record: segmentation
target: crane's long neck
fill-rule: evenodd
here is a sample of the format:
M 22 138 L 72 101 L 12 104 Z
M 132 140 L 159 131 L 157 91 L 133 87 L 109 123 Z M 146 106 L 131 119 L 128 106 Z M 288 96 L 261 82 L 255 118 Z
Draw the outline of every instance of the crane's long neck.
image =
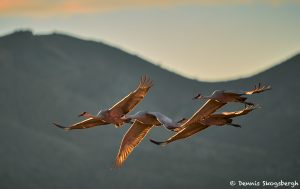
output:
M 205 100 L 212 99 L 212 96 L 201 96 L 197 99 L 204 99 Z

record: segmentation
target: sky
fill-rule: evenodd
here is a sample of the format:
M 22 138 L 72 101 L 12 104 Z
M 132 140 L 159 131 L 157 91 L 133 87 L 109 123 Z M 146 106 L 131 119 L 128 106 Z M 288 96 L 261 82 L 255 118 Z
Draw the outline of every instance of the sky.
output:
M 208 81 L 230 80 L 250 76 L 273 66 L 300 52 L 300 0 L 138 0 L 74 0 L 0 0 L 0 35 L 4 35 L 20 29 L 30 29 L 37 34 L 42 34 L 54 32 L 60 32 L 82 38 L 100 41 L 141 57 L 153 63 L 190 78 Z

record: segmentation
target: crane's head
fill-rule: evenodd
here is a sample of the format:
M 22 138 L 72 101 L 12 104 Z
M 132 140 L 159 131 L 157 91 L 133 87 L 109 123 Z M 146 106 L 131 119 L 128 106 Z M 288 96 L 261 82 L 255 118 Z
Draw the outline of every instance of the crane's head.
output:
M 79 117 L 83 117 L 81 116 L 89 118 L 94 117 L 94 116 L 87 112 L 82 112 L 82 113 L 77 116 Z
M 194 99 L 192 100 L 201 99 L 205 97 L 200 93 L 197 94 L 197 95 L 192 98 Z
M 83 112 L 79 114 L 78 117 L 81 117 L 86 115 L 87 113 L 88 112 Z

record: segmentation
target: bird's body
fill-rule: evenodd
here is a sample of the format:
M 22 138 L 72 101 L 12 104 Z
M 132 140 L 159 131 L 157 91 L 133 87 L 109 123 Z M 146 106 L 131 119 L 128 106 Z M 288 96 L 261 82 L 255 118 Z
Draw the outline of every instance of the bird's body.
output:
M 140 111 L 133 115 L 124 116 L 123 119 L 124 121 L 125 119 L 127 123 L 128 122 L 133 119 L 133 120 L 137 120 L 142 123 L 145 124 L 150 124 L 156 126 L 163 126 L 168 129 L 177 131 L 176 130 L 180 129 L 180 127 L 184 122 L 186 120 L 182 120 L 178 122 L 175 122 L 170 118 L 163 114 L 159 112 L 141 111 Z
M 123 137 L 117 157 L 115 163 L 116 167 L 118 167 L 122 166 L 124 162 L 130 154 L 134 149 L 143 139 L 151 129 L 155 126 L 163 126 L 169 130 L 175 131 L 180 128 L 180 125 L 184 122 L 175 122 L 171 119 L 163 114 L 159 112 L 140 111 L 133 115 L 128 115 L 123 117 L 124 120 L 129 121 L 134 120 L 134 122 Z
M 122 117 L 134 109 L 135 106 L 145 97 L 149 90 L 153 85 L 152 82 L 149 77 L 143 76 L 142 76 L 138 87 L 136 90 L 132 92 L 117 103 L 112 107 L 110 109 L 104 110 L 100 110 L 96 117 L 94 116 L 89 113 L 85 112 L 82 113 L 78 116 L 83 116 L 88 118 L 78 123 L 76 123 L 68 127 L 65 127 L 58 124 L 54 123 L 54 125 L 60 128 L 62 128 L 66 130 L 78 129 L 82 129 L 89 128 L 100 125 L 114 124 L 117 128 L 118 127 L 122 126 L 125 122 L 123 118 L 122 120 Z
M 225 119 L 227 118 L 212 117 L 210 117 L 201 121 L 202 124 L 210 126 L 210 125 L 223 126 L 227 124 L 228 124 L 232 123 L 232 119 L 231 118 Z
M 232 118 L 239 116 L 245 115 L 249 113 L 255 109 L 259 107 L 260 106 L 256 106 L 250 105 L 252 106 L 248 106 L 244 109 L 240 111 L 227 112 L 223 112 L 219 114 L 213 114 L 207 118 L 200 121 L 202 124 L 210 126 L 212 125 L 221 126 L 229 125 L 237 127 L 241 127 L 240 125 L 232 123 L 233 119 Z
M 232 118 L 238 116 L 245 115 L 257 108 L 254 106 L 249 106 L 244 109 L 240 111 L 229 112 L 225 112 L 220 114 L 214 114 L 204 119 L 199 119 L 198 121 L 192 122 L 187 122 L 182 126 L 183 128 L 178 132 L 168 139 L 166 141 L 160 142 L 150 139 L 150 141 L 156 144 L 161 145 L 165 145 L 174 141 L 182 139 L 187 138 L 205 129 L 210 126 L 214 125 L 219 126 L 230 125 L 236 127 L 240 127 L 240 125 L 232 123 Z
M 249 91 L 235 92 L 220 90 L 216 90 L 209 96 L 198 95 L 193 99 L 208 99 L 204 105 L 188 119 L 183 119 L 177 122 L 175 122 L 165 115 L 159 112 L 144 111 L 140 111 L 132 115 L 127 115 L 145 97 L 149 90 L 153 85 L 151 80 L 147 77 L 143 76 L 140 81 L 138 88 L 129 94 L 109 109 L 100 110 L 96 116 L 86 112 L 79 114 L 87 119 L 67 127 L 62 126 L 54 123 L 55 126 L 66 130 L 91 128 L 100 125 L 114 124 L 117 128 L 121 126 L 125 123 L 133 123 L 124 136 L 121 143 L 118 154 L 115 161 L 115 167 L 121 167 L 131 153 L 140 143 L 151 129 L 157 126 L 164 126 L 166 129 L 177 132 L 175 134 L 165 141 L 160 142 L 150 139 L 150 141 L 158 145 L 164 145 L 172 142 L 190 137 L 212 125 L 221 126 L 230 125 L 236 127 L 241 127 L 240 125 L 232 123 L 234 117 L 245 115 L 257 108 L 251 103 L 246 101 L 247 98 L 242 96 L 263 92 L 270 89 L 270 86 L 260 86 L 260 84 L 252 90 Z M 238 102 L 243 103 L 248 106 L 241 111 L 229 112 L 225 112 L 218 114 L 212 114 L 229 102 Z
M 138 111 L 138 112 L 132 115 L 125 116 L 122 118 L 128 121 L 131 120 L 137 120 L 143 124 L 149 124 L 157 126 L 160 126 L 161 124 L 156 117 L 149 112 L 147 111 Z
M 103 110 L 98 113 L 97 117 L 107 123 L 112 124 L 113 124 L 118 127 L 122 126 L 124 124 L 124 120 L 122 119 L 121 119 L 123 115 L 121 113 L 121 115 L 110 110 Z
M 211 99 L 213 99 L 223 103 L 234 102 L 238 102 L 242 103 L 251 104 L 249 103 L 244 101 L 248 98 L 244 97 L 242 97 L 242 94 L 236 93 L 227 92 L 223 90 L 217 90 L 215 91 L 214 91 L 210 97 L 206 97 L 206 98 Z
M 260 93 L 270 89 L 272 88 L 268 85 L 261 86 L 259 82 L 259 85 L 253 89 L 249 91 L 231 91 L 217 90 L 213 92 L 210 96 L 204 96 L 200 94 L 199 94 L 193 98 L 196 99 L 208 99 L 215 100 L 222 103 L 236 102 L 243 103 L 247 105 L 254 105 L 254 104 L 250 102 L 246 102 L 247 98 L 242 96 L 245 95 L 251 95 L 256 93 Z

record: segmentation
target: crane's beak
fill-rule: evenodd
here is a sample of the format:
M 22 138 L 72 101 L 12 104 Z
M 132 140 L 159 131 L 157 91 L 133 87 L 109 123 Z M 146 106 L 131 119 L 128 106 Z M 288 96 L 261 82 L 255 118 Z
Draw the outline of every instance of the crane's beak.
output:
M 82 113 L 77 116 L 80 117 L 84 116 L 87 112 L 82 112 Z
M 199 92 L 199 94 L 192 98 L 194 100 L 202 98 L 202 96 Z

